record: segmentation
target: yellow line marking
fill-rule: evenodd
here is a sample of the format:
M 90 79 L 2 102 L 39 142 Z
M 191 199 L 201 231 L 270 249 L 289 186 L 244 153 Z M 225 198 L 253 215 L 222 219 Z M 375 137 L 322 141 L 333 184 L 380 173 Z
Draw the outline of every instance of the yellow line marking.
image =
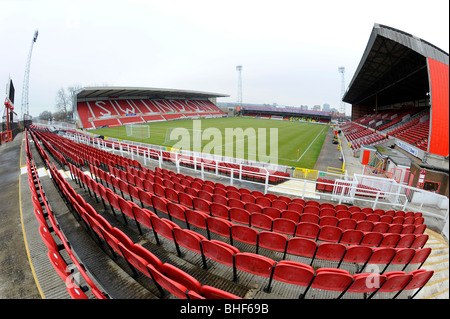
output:
M 425 287 L 433 285 L 441 282 L 448 281 L 449 279 L 449 277 L 446 277 L 435 281 L 429 282 L 425 285 Z
M 442 237 L 442 235 L 434 231 L 427 228 L 426 230 L 425 228 L 425 233 L 427 234 L 434 239 L 442 243 L 448 247 L 449 245 L 446 240 Z
M 433 249 L 433 250 L 442 249 L 447 249 L 450 247 L 446 246 L 441 246 L 435 247 L 433 246 L 439 245 L 441 244 L 436 243 L 438 244 L 430 244 L 425 245 L 425 247 L 429 247 Z
M 447 262 L 450 260 L 448 258 L 446 259 L 434 262 L 426 263 L 422 266 L 428 266 L 437 264 Z
M 22 203 L 21 198 L 21 176 L 19 173 L 19 202 L 20 218 L 21 222 L 22 230 L 25 246 L 26 251 L 29 262 L 34 280 L 35 280 L 37 287 L 42 299 L 46 299 L 42 291 L 37 278 L 32 262 L 29 249 L 27 242 L 24 224 L 23 221 Z M 22 155 L 24 136 L 23 134 L 19 161 L 19 166 L 22 161 Z
M 446 253 L 436 254 L 430 254 L 429 257 L 439 257 L 440 256 L 449 255 L 449 254 L 447 251 Z
M 443 294 L 449 290 L 449 288 L 446 288 L 446 289 L 439 292 L 438 292 L 426 297 L 421 298 L 423 299 L 431 299 L 442 294 Z
M 448 272 L 449 268 L 450 267 L 447 267 L 445 268 L 434 270 L 434 273 L 437 273 L 442 271 L 446 271 L 447 270 Z
M 62 170 L 62 171 L 66 177 L 70 177 L 69 176 L 66 171 Z

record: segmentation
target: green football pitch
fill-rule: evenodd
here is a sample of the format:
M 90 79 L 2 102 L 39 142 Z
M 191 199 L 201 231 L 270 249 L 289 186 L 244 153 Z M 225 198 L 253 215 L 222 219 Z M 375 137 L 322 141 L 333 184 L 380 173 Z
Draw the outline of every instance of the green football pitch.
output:
M 150 128 L 150 137 L 147 139 L 148 129 L 135 129 L 131 137 L 125 126 L 92 130 L 90 132 L 104 136 L 170 147 L 181 148 L 228 156 L 238 157 L 260 161 L 268 161 L 292 167 L 307 168 L 314 168 L 328 130 L 330 126 L 307 123 L 248 118 L 216 118 L 218 119 L 183 120 L 146 123 Z M 182 140 L 186 135 L 178 135 L 185 132 L 190 133 L 186 140 Z M 185 141 L 185 147 L 178 147 Z M 274 141 L 278 142 L 276 147 Z

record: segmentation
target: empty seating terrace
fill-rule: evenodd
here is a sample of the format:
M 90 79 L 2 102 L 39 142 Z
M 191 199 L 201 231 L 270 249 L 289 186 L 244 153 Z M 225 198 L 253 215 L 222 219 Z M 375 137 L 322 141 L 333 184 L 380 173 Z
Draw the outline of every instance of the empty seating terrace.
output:
M 404 141 L 425 151 L 427 151 L 428 144 L 429 130 L 430 123 L 429 119 L 428 114 L 425 114 L 393 130 L 388 132 L 389 135 L 395 137 Z
M 350 124 L 343 127 L 342 130 L 347 139 L 350 144 L 351 142 L 351 148 L 354 150 L 361 148 L 362 145 L 373 145 L 381 142 L 387 139 L 382 135 L 372 130 L 351 122 Z
M 88 156 L 80 157 L 61 152 L 56 141 L 65 139 L 56 135 L 53 139 L 43 138 L 43 132 L 31 129 L 29 136 L 50 173 L 56 187 L 74 216 L 107 256 L 150 291 L 151 298 L 324 298 L 403 298 L 416 295 L 432 276 L 434 272 L 420 268 L 432 250 L 424 247 L 428 237 L 424 232 L 426 226 L 420 213 L 366 209 L 355 206 L 350 207 L 273 195 L 200 179 L 159 168 L 149 169 L 127 158 L 114 162 L 101 163 Z M 58 214 L 52 214 L 51 203 L 45 204 L 42 187 L 38 187 L 36 209 L 41 207 L 44 214 L 38 216 L 49 231 L 40 237 L 48 244 L 48 255 L 61 279 L 67 279 L 67 273 L 61 272 L 62 249 L 70 254 L 71 245 L 54 245 L 52 240 L 61 240 Z M 68 292 L 72 298 L 92 296 L 99 298 L 115 297 L 104 286 L 95 284 L 87 274 L 82 278 L 88 283 L 81 291 L 74 284 Z M 376 264 L 380 271 L 375 275 L 381 284 L 377 287 L 367 287 L 364 283 L 367 277 L 374 274 L 364 272 L 367 264 Z M 32 173 L 36 171 L 30 151 L 28 155 L 30 188 L 35 188 L 40 180 Z M 79 150 L 105 152 L 80 143 Z M 57 167 L 70 169 L 69 179 Z
M 396 110 L 383 111 L 377 114 L 369 114 L 344 125 L 340 127 L 354 151 L 365 145 L 373 145 L 385 141 L 390 136 L 398 138 L 414 146 L 426 151 L 428 146 L 429 122 L 429 112 L 424 108 Z
M 124 125 L 128 123 L 141 123 L 203 116 L 210 117 L 222 116 L 223 112 L 208 100 L 179 100 L 123 99 L 110 99 L 112 100 L 77 102 L 77 111 L 84 129 L 104 127 L 106 126 L 111 127 Z

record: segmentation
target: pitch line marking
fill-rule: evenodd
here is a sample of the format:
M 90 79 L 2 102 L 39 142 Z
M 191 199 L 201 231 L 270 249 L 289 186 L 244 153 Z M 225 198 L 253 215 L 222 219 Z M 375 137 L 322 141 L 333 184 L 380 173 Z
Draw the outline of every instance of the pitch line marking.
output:
M 315 138 L 310 144 L 308 147 L 297 160 L 297 162 L 304 156 L 309 149 L 314 143 L 316 139 L 320 136 L 323 131 L 327 126 L 324 126 L 321 132 L 319 132 Z

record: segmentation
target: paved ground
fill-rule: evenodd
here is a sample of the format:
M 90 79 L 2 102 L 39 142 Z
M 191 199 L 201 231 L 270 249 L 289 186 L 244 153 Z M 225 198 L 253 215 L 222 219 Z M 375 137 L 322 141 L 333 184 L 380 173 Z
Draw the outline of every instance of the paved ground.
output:
M 338 149 L 337 144 L 333 144 L 332 142 L 334 135 L 334 127 L 329 127 L 328 131 L 321 150 L 317 161 L 314 168 L 316 170 L 326 172 L 329 167 L 341 169 L 343 162 L 340 158 L 342 153 Z
M 19 182 L 20 172 L 19 163 L 22 138 L 22 134 L 20 132 L 13 141 L 0 145 L 0 298 L 39 298 L 40 296 L 34 281 L 25 246 L 21 217 L 20 204 L 20 195 Z

